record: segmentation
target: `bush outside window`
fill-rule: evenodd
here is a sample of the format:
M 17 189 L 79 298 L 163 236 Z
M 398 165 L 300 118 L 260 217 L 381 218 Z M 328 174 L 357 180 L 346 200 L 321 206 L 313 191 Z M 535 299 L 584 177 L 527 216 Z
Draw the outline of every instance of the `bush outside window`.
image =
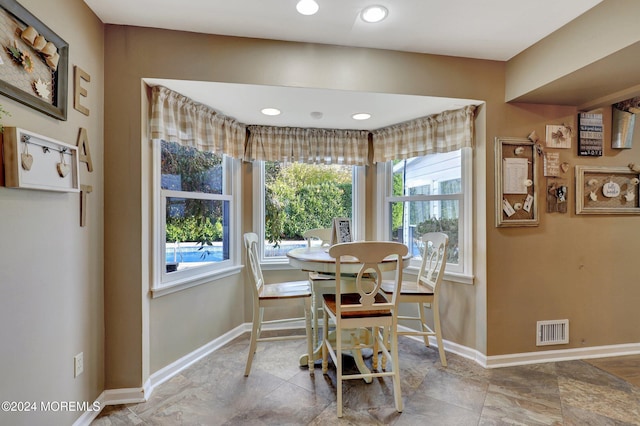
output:
M 261 198 L 264 211 L 256 216 L 261 220 L 257 227 L 263 228 L 265 244 L 262 249 L 262 257 L 264 261 L 284 260 L 285 253 L 293 248 L 306 246 L 302 235 L 306 230 L 316 228 L 330 228 L 334 217 L 352 217 L 354 202 L 353 198 L 354 166 L 270 162 L 263 162 L 261 176 L 263 184 L 257 183 L 255 187 L 257 191 L 262 191 Z
M 159 157 L 160 169 L 159 189 L 161 217 L 161 274 L 163 283 L 187 277 L 195 272 L 200 273 L 211 270 L 230 261 L 230 215 L 232 198 L 227 187 L 227 159 L 222 156 L 173 143 L 162 141 Z

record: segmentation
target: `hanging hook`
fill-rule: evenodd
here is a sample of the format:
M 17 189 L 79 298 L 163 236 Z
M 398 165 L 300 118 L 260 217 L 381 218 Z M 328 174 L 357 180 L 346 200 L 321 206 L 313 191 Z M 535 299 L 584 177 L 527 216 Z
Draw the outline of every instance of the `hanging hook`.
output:
M 49 153 L 50 151 L 49 147 L 45 146 L 42 146 L 43 152 L 44 153 Z

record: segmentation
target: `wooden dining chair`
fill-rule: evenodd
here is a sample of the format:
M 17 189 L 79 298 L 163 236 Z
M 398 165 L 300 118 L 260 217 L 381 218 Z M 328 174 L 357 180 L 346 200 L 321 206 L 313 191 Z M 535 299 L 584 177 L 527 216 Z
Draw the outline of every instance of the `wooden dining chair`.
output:
M 307 350 L 309 373 L 314 376 L 313 349 L 311 331 L 311 302 L 312 292 L 308 281 L 283 282 L 270 284 L 265 284 L 259 261 L 257 246 L 259 242 L 257 234 L 247 232 L 244 236 L 244 243 L 249 266 L 248 270 L 250 278 L 249 285 L 253 300 L 253 319 L 249 352 L 244 375 L 249 375 L 253 359 L 258 342 L 299 339 L 307 338 Z M 262 325 L 296 322 L 304 319 L 306 332 L 304 336 L 285 336 L 261 337 Z M 291 307 L 293 305 L 303 306 L 305 314 L 304 318 L 299 317 L 293 318 L 281 318 L 267 321 L 263 319 L 265 308 Z
M 402 243 L 366 241 L 336 244 L 330 248 L 329 253 L 336 260 L 336 277 L 340 277 L 345 262 L 357 259 L 355 282 L 355 292 L 344 293 L 342 288 L 343 280 L 337 278 L 335 294 L 323 294 L 324 318 L 322 352 L 322 370 L 325 375 L 328 370 L 328 355 L 336 366 L 337 380 L 337 416 L 342 417 L 343 406 L 342 387 L 343 380 L 358 379 L 367 379 L 386 376 L 392 377 L 396 410 L 401 413 L 403 408 L 401 393 L 397 338 L 397 318 L 398 290 L 402 280 L 403 258 L 409 250 Z M 365 348 L 373 348 L 373 370 L 354 374 L 343 374 L 342 351 L 347 350 L 359 352 Z M 394 282 L 396 291 L 388 298 L 380 291 L 383 279 L 379 264 L 387 257 L 396 257 Z M 378 370 L 378 351 L 391 364 L 391 368 L 385 371 Z M 370 338 L 354 338 L 354 329 L 367 329 Z M 329 320 L 335 324 L 335 338 L 333 342 L 329 340 Z
M 429 336 L 435 336 L 442 366 L 446 367 L 447 363 L 442 336 L 442 330 L 440 318 L 440 299 L 439 295 L 447 259 L 448 236 L 442 232 L 424 233 L 422 240 L 424 247 L 421 265 L 416 280 L 402 282 L 398 299 L 400 304 L 404 303 L 417 305 L 419 316 L 405 315 L 398 316 L 399 320 L 419 321 L 419 326 L 418 330 L 408 330 L 398 331 L 397 335 L 417 335 L 423 337 L 425 345 L 430 347 Z M 395 293 L 395 282 L 383 282 L 382 289 L 388 296 Z M 425 303 L 428 303 L 433 313 L 433 329 L 427 323 L 425 309 Z
M 309 271 L 309 281 L 313 292 L 312 303 L 312 318 L 313 340 L 313 347 L 316 348 L 318 344 L 318 331 L 319 319 L 322 315 L 321 297 L 323 293 L 328 291 L 332 292 L 335 287 L 335 275 L 331 274 L 325 274 L 315 271 Z M 303 237 L 306 241 L 308 247 L 317 246 L 329 248 L 331 239 L 332 228 L 315 228 L 307 230 L 303 233 Z

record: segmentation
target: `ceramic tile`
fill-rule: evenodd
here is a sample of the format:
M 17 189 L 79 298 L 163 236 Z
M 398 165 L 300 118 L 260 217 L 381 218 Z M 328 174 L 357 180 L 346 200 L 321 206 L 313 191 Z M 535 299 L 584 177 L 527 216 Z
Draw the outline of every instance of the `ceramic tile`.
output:
M 391 378 L 374 379 L 369 385 L 361 379 L 345 381 L 343 385 L 344 396 L 343 419 L 336 418 L 336 372 L 331 361 L 326 375 L 322 374 L 320 362 L 315 363 L 314 376 L 310 376 L 307 367 L 299 365 L 299 358 L 306 350 L 305 342 L 301 340 L 259 344 L 250 376 L 243 377 L 249 343 L 247 333 L 192 365 L 155 389 L 149 401 L 145 403 L 105 407 L 92 426 L 151 425 L 426 425 L 516 425 L 617 426 L 640 425 L 640 388 L 633 382 L 638 373 L 632 358 L 590 361 L 571 361 L 492 369 L 484 369 L 475 362 L 447 352 L 448 367 L 442 367 L 436 347 L 425 347 L 423 342 L 405 337 L 399 338 L 403 413 L 395 411 Z M 345 371 L 357 371 L 352 356 L 343 356 Z M 372 360 L 370 353 L 364 363 L 371 368 Z

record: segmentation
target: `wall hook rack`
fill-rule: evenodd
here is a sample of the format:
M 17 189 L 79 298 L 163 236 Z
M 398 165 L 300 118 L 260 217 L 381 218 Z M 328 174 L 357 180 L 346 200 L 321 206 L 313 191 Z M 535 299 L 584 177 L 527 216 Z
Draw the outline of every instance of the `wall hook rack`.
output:
M 5 127 L 1 140 L 3 145 L 5 161 L 5 186 L 12 188 L 21 188 L 65 192 L 80 192 L 78 147 L 57 140 L 16 127 Z M 43 148 L 28 151 L 32 160 L 28 168 L 23 168 L 21 155 L 30 144 Z M 62 158 L 59 158 L 55 155 L 47 155 L 53 152 L 58 152 Z M 64 173 L 58 170 L 64 165 Z

